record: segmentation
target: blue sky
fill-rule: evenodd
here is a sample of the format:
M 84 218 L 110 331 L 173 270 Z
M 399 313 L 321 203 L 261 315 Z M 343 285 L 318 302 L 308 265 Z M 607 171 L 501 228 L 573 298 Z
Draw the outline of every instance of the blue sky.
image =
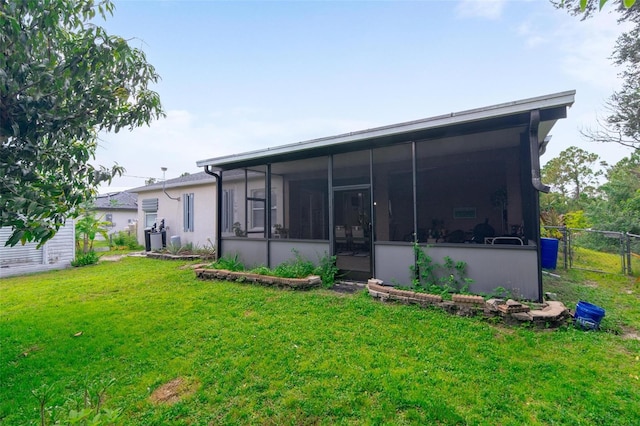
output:
M 552 131 L 553 137 L 543 163 L 573 144 L 594 153 L 613 164 L 630 152 L 616 145 L 588 143 L 580 135 L 580 129 L 594 125 L 596 117 L 606 115 L 603 104 L 620 82 L 609 58 L 617 35 L 622 31 L 609 5 L 594 19 L 582 22 L 542 0 L 370 1 L 116 1 L 115 15 L 102 24 L 109 32 L 128 38 L 133 46 L 143 49 L 163 79 L 156 87 L 168 116 L 144 128 L 117 134 L 103 134 L 95 163 L 109 165 L 116 161 L 127 169 L 126 176 L 115 180 L 111 188 L 102 188 L 102 192 L 143 185 L 145 177 L 162 178 L 161 166 L 168 167 L 166 178 L 200 171 L 194 164 L 198 160 L 427 117 L 573 89 L 577 90 L 576 103 L 569 111 L 569 119 L 561 120 Z

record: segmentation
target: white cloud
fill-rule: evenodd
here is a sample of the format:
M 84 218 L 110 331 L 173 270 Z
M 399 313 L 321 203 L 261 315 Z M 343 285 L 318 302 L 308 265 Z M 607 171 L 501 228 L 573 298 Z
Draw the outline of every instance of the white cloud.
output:
M 168 167 L 166 178 L 174 178 L 185 172 L 193 173 L 203 170 L 196 167 L 196 161 L 322 137 L 373 127 L 382 123 L 376 123 L 328 118 L 314 118 L 295 120 L 282 120 L 266 119 L 266 112 L 248 108 L 237 108 L 232 110 L 211 112 L 198 116 L 186 111 L 173 110 L 167 112 L 167 118 L 155 122 L 149 127 L 138 128 L 131 132 L 123 132 L 116 134 L 101 135 L 102 141 L 96 157 L 96 164 L 109 165 L 116 161 L 126 168 L 126 176 L 114 180 L 110 188 L 102 187 L 101 192 L 111 191 L 111 187 L 128 187 L 143 186 L 145 178 L 152 177 L 159 178 L 163 176 L 160 167 Z
M 520 24 L 516 30 L 517 34 L 525 39 L 525 43 L 528 48 L 532 48 L 540 46 L 549 42 L 548 37 L 543 36 L 543 33 L 537 32 L 532 28 L 532 24 L 529 22 L 525 22 Z
M 501 18 L 507 0 L 462 0 L 458 2 L 456 9 L 458 16 L 466 18 L 480 18 L 493 20 Z
M 564 41 L 562 48 L 567 53 L 562 63 L 564 71 L 579 80 L 610 90 L 619 87 L 620 81 L 617 74 L 619 70 L 612 64 L 610 59 L 617 37 L 628 27 L 624 25 L 618 25 L 615 14 L 601 13 L 593 18 L 582 22 L 578 21 L 573 25 L 561 28 L 558 32 Z M 578 24 L 584 28 L 577 28 Z
M 517 34 L 524 39 L 528 48 L 556 49 L 561 57 L 558 61 L 559 69 L 575 81 L 587 84 L 597 89 L 602 90 L 612 91 L 619 87 L 620 81 L 617 74 L 619 70 L 612 64 L 611 56 L 617 37 L 629 27 L 617 24 L 617 15 L 613 13 L 596 13 L 593 18 L 583 21 L 562 11 L 555 11 L 555 14 L 531 17 L 528 21 L 520 24 L 516 29 Z

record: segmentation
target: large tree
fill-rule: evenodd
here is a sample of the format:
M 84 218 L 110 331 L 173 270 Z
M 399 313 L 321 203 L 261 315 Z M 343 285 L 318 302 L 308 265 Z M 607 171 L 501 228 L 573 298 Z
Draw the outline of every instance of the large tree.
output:
M 622 87 L 611 96 L 606 105 L 609 114 L 600 122 L 598 127 L 585 130 L 583 134 L 589 139 L 598 142 L 615 142 L 636 149 L 640 149 L 640 2 L 625 0 L 609 1 L 619 12 L 619 23 L 626 22 L 632 23 L 632 28 L 627 32 L 622 33 L 618 38 L 612 54 L 613 62 L 621 68 Z M 584 19 L 591 17 L 596 11 L 602 8 L 607 1 L 599 0 L 551 0 L 558 7 L 566 8 L 570 13 L 580 16 Z
M 158 94 L 148 87 L 160 78 L 141 50 L 132 47 L 121 37 L 109 34 L 95 22 L 99 17 L 104 19 L 113 13 L 113 4 L 108 0 L 0 0 L 0 227 L 10 227 L 14 230 L 7 244 L 30 241 L 42 243 L 51 238 L 68 217 L 75 215 L 79 206 L 95 195 L 97 185 L 124 171 L 118 164 L 108 168 L 92 165 L 96 150 L 98 132 L 137 128 L 163 115 Z
M 552 186 L 552 191 L 560 194 L 565 199 L 571 200 L 575 202 L 579 202 L 584 198 L 591 198 L 597 196 L 598 178 L 603 172 L 597 169 L 597 164 L 599 164 L 599 156 L 576 147 L 572 146 L 561 152 L 558 157 L 552 159 L 542 168 L 542 176 L 544 181 Z
M 622 232 L 626 231 L 636 234 L 640 234 L 640 150 L 637 150 L 632 154 L 607 170 L 607 182 L 601 187 L 604 197 L 588 208 L 587 213 L 591 221 L 597 229 L 613 230 Z

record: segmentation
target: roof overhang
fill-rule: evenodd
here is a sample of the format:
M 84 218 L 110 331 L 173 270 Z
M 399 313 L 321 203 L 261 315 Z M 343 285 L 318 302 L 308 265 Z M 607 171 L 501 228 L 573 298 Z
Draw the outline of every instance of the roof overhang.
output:
M 575 90 L 563 92 L 444 115 L 327 137 L 238 154 L 196 161 L 198 167 L 209 167 L 214 170 L 229 170 L 237 168 L 254 166 L 262 164 L 287 161 L 390 145 L 410 141 L 437 139 L 528 125 L 531 111 L 540 110 L 540 123 L 538 134 L 542 143 L 557 120 L 566 117 L 568 108 L 575 102 Z

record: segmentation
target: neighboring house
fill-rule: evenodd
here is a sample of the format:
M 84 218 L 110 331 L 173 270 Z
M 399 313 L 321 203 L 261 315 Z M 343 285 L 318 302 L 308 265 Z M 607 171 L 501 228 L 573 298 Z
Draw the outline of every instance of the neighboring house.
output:
M 574 101 L 575 90 L 539 97 L 246 153 L 197 161 L 198 166 L 215 175 L 222 188 L 217 203 L 211 198 L 198 203 L 198 208 L 209 212 L 208 220 L 219 217 L 219 254 L 238 254 L 246 265 L 275 265 L 293 257 L 292 249 L 312 259 L 325 253 L 336 256 L 338 266 L 345 277 L 362 280 L 375 276 L 389 284 L 411 284 L 410 266 L 415 265 L 413 239 L 424 246 L 433 260 L 441 263 L 446 256 L 467 263 L 467 276 L 472 279 L 471 291 L 489 293 L 500 286 L 530 300 L 542 300 L 542 274 L 540 264 L 539 191 L 549 190 L 540 180 L 539 158 L 549 140 L 549 132 L 557 120 L 564 118 Z M 171 203 L 158 194 L 158 200 Z
M 112 234 L 121 231 L 129 231 L 135 228 L 138 215 L 137 194 L 126 191 L 98 195 L 94 203 L 94 209 L 98 216 L 103 221 L 110 223 L 108 234 Z
M 144 230 L 150 228 L 155 224 L 159 225 L 163 218 L 165 226 L 167 243 L 172 236 L 179 236 L 182 245 L 189 243 L 201 247 L 215 244 L 214 214 L 216 206 L 215 179 L 211 176 L 200 172 L 128 190 L 138 196 L 138 209 L 137 213 L 138 227 L 138 242 L 144 243 Z
M 27 243 L 23 245 L 19 243 L 15 246 L 11 247 L 4 246 L 6 242 L 12 233 L 12 228 L 0 228 L 0 277 L 6 277 L 23 274 L 65 268 L 70 266 L 71 262 L 75 257 L 75 239 L 74 224 L 73 220 L 69 219 L 64 226 L 61 227 L 54 237 L 38 249 L 37 243 Z

